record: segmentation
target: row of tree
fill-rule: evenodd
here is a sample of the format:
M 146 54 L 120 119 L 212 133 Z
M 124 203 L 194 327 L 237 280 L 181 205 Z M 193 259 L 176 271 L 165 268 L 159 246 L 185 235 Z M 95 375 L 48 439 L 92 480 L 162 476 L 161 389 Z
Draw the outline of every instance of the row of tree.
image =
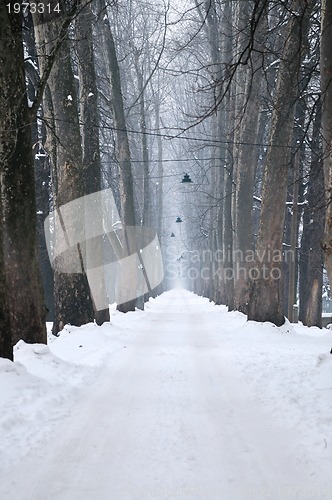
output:
M 50 265 L 47 250 L 43 222 L 51 210 L 63 225 L 61 207 L 110 186 L 122 221 L 122 231 L 109 236 L 109 247 L 116 260 L 127 256 L 141 248 L 143 242 L 128 238 L 127 227 L 154 226 L 166 255 L 175 216 L 181 214 L 185 223 L 177 241 L 178 259 L 186 252 L 210 250 L 209 275 L 197 274 L 193 288 L 216 302 L 247 313 L 249 318 L 281 325 L 295 302 L 297 271 L 299 267 L 300 317 L 307 325 L 320 325 L 324 251 L 328 275 L 332 279 L 332 243 L 331 202 L 332 182 L 331 145 L 332 136 L 331 67 L 332 8 L 329 2 L 314 0 L 259 0 L 244 2 L 240 0 L 189 0 L 179 7 L 176 2 L 107 2 L 103 0 L 60 0 L 60 11 L 48 17 L 28 10 L 16 12 L 11 1 L 0 6 L 0 53 L 4 55 L 0 70 L 0 165 L 1 173 L 0 262 L 0 355 L 12 358 L 12 346 L 20 339 L 30 342 L 46 342 L 45 318 L 53 319 L 53 334 L 57 334 L 67 322 L 79 325 L 94 320 L 99 324 L 108 319 L 108 309 L 99 310 L 95 303 L 85 266 L 104 258 L 104 243 L 100 240 L 70 245 L 70 234 L 77 231 L 77 213 L 67 220 L 63 236 L 68 249 Z M 173 181 L 190 165 L 195 183 L 177 196 Z M 143 269 L 134 267 L 122 275 L 119 288 L 125 290 Z M 130 300 L 117 304 L 120 311 L 132 310 L 143 302 Z M 95 271 L 102 292 L 107 303 L 103 271 Z M 292 257 L 287 263 L 283 257 L 288 248 Z M 323 240 L 325 211 L 326 232 Z M 232 270 L 231 279 L 224 278 Z
M 312 1 L 291 1 L 285 2 L 261 0 L 253 2 L 213 1 L 201 3 L 197 1 L 188 21 L 188 41 L 183 47 L 182 71 L 178 78 L 186 81 L 187 90 L 195 101 L 197 118 L 193 121 L 193 112 L 186 111 L 187 122 L 182 118 L 182 128 L 186 129 L 190 151 L 196 163 L 192 170 L 199 186 L 186 196 L 191 202 L 189 208 L 181 207 L 191 227 L 185 234 L 191 248 L 200 240 L 202 256 L 207 249 L 223 259 L 211 259 L 211 270 L 193 284 L 195 290 L 208 296 L 213 300 L 244 312 L 252 319 L 283 324 L 285 315 L 291 319 L 299 282 L 300 318 L 305 324 L 321 326 L 323 271 L 323 252 L 328 258 L 330 233 L 328 212 L 325 239 L 323 244 L 325 211 L 330 205 L 329 169 L 330 161 L 330 125 L 329 55 L 324 52 L 331 28 L 328 2 Z M 202 142 L 191 141 L 193 129 Z M 206 204 L 196 203 L 199 196 L 205 196 Z M 187 266 L 193 261 L 187 252 Z M 323 164 L 326 170 L 324 185 Z
M 46 306 L 44 300 L 37 248 L 35 178 L 37 183 L 37 192 L 47 192 L 47 197 L 41 196 L 38 214 L 45 218 L 52 207 L 61 221 L 59 207 L 101 189 L 101 174 L 96 75 L 92 30 L 92 2 L 59 2 L 62 8 L 49 19 L 22 7 L 18 13 L 14 8 L 14 3 L 1 4 L 1 53 L 5 54 L 1 72 L 1 174 L 3 226 L 2 230 L 1 295 L 1 355 L 12 358 L 12 345 L 20 339 L 30 342 L 46 342 Z M 68 249 L 59 259 L 55 259 L 53 270 L 44 262 L 48 260 L 43 224 L 38 224 L 40 253 L 44 268 L 44 278 L 47 306 L 54 311 L 53 333 L 57 334 L 66 323 L 81 324 L 95 319 L 99 324 L 109 318 L 108 309 L 101 311 L 95 309 L 85 269 L 82 265 L 84 253 L 85 263 L 97 252 L 103 250 L 87 245 L 85 249 L 71 246 L 69 240 L 78 222 L 75 211 L 66 222 L 65 236 L 68 240 Z M 105 12 L 99 27 L 104 40 L 104 61 L 107 71 L 112 102 L 110 106 L 117 132 L 117 150 L 119 205 L 123 227 L 136 225 L 133 204 L 133 188 L 129 149 L 125 123 L 118 64 L 105 4 L 100 0 L 97 12 Z M 124 310 L 131 308 L 131 304 L 122 304 Z M 121 248 L 126 256 L 131 250 Z M 78 89 L 74 76 L 79 78 Z

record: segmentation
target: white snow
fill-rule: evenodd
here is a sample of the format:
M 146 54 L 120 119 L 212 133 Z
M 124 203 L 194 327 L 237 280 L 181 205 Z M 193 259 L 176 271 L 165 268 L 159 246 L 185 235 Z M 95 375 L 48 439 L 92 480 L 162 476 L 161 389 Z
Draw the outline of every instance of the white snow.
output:
M 268 323 L 247 322 L 244 315 L 213 304 L 184 290 L 174 290 L 148 302 L 146 310 L 126 314 L 112 313 L 111 322 L 100 327 L 90 324 L 77 328 L 68 324 L 59 338 L 50 336 L 49 346 L 18 343 L 15 349 L 15 363 L 0 358 L 0 498 L 8 500 L 83 500 L 208 499 L 229 500 L 302 498 L 316 500 L 332 498 L 332 357 L 329 353 L 332 346 L 332 331 L 287 323 L 280 329 Z

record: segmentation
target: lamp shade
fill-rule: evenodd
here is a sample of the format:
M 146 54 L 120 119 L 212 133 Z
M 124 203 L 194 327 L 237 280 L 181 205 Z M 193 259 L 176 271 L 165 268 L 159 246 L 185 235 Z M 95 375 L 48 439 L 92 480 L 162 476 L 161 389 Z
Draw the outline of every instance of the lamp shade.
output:
M 192 181 L 188 173 L 185 173 L 183 178 L 181 182 L 184 183 L 192 183 Z

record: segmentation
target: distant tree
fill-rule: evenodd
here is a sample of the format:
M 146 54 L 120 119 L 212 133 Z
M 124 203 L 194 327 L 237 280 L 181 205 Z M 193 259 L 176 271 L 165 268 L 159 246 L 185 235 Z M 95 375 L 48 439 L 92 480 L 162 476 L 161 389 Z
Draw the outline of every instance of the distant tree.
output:
M 119 65 L 114 40 L 107 14 L 106 5 L 104 0 L 99 0 L 100 11 L 104 14 L 104 18 L 99 20 L 98 26 L 103 46 L 104 61 L 107 71 L 111 96 L 111 105 L 113 116 L 115 131 L 116 157 L 119 167 L 119 175 L 120 211 L 123 232 L 122 247 L 124 257 L 136 252 L 137 248 L 136 242 L 130 238 L 127 229 L 135 227 L 134 191 L 131 158 L 124 108 L 120 72 Z M 119 288 L 123 297 L 129 297 L 137 281 L 137 269 L 134 264 L 128 264 L 125 270 L 123 267 L 120 276 Z M 117 306 L 120 311 L 127 312 L 135 309 L 136 299 L 125 300 L 123 303 L 121 299 Z

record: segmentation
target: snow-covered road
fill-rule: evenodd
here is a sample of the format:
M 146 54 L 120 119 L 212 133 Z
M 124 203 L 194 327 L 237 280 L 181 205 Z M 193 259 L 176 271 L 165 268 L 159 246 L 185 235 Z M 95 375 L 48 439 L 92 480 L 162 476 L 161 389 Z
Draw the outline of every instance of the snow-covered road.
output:
M 215 311 L 213 305 L 186 292 L 177 291 L 151 303 L 146 313 L 138 315 L 135 335 L 129 336 L 119 351 L 109 359 L 94 382 L 85 390 L 75 406 L 59 425 L 55 425 L 53 435 L 24 460 L 19 472 L 14 469 L 8 475 L 4 500 L 183 500 L 199 500 L 208 499 L 233 500 L 303 498 L 315 500 L 332 497 L 332 489 L 318 481 L 306 460 L 301 461 L 295 451 L 301 441 L 301 433 L 297 434 L 290 426 L 285 426 L 261 403 L 241 366 L 235 363 L 233 349 L 242 350 L 242 344 L 229 343 L 213 328 Z

